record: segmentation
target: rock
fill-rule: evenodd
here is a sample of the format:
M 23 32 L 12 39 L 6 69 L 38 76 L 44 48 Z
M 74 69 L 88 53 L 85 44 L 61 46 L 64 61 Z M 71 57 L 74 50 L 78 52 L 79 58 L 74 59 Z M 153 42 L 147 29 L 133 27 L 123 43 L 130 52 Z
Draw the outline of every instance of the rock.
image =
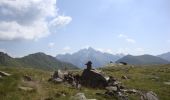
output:
M 118 90 L 116 86 L 109 86 L 105 88 L 107 89 L 105 90 L 112 91 L 117 91 Z
M 141 100 L 159 100 L 157 96 L 157 94 L 152 91 L 151 91 L 147 92 L 147 93 L 142 95 L 141 98 Z
M 57 94 L 56 92 L 55 97 L 58 97 L 56 98 L 63 96 L 61 97 L 65 97 L 67 95 L 65 93 L 61 92 L 58 93 Z
M 18 89 L 28 92 L 30 92 L 36 90 L 34 88 L 21 86 L 17 88 L 20 88 Z
M 134 94 L 138 92 L 137 90 L 133 89 L 128 89 L 130 90 L 125 91 L 130 94 Z
M 123 79 L 127 80 L 128 78 L 128 77 L 124 75 L 125 76 L 120 77 Z
M 60 78 L 56 78 L 52 80 L 54 83 L 62 83 L 64 81 Z
M 82 85 L 83 85 L 95 88 L 103 88 L 107 86 L 107 81 L 104 76 L 97 72 L 98 71 L 85 69 L 84 70 L 81 76 L 82 81 Z
M 65 71 L 62 72 L 61 70 L 57 70 L 59 71 L 55 71 L 53 75 L 53 78 L 59 78 L 64 79 L 64 75 L 67 75 L 69 73 Z
M 26 75 L 23 76 L 23 77 L 25 81 L 32 81 L 32 78 L 30 76 Z
M 3 76 L 1 77 L 6 76 L 10 76 L 11 74 L 1 71 L 0 72 L 0 76 Z
M 97 100 L 95 99 L 87 99 L 84 94 L 85 93 L 77 93 L 73 98 L 72 96 L 70 100 Z
M 71 99 L 74 100 L 87 100 L 87 99 L 84 94 L 85 93 L 78 93 Z
M 170 85 L 170 82 L 164 82 L 165 85 Z

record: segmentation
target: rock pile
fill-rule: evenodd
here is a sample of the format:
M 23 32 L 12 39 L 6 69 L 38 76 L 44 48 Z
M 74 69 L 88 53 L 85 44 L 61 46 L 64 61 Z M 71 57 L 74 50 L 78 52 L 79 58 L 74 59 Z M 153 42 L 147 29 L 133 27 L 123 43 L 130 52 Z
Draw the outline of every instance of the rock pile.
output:
M 56 70 L 52 76 L 53 77 L 48 80 L 55 83 L 61 83 L 66 82 L 70 84 L 72 86 L 78 89 L 82 88 L 81 87 L 81 83 L 80 85 L 81 78 L 78 74 L 74 75 L 72 73 L 65 71 L 58 70 L 57 72 Z
M 115 78 L 111 76 L 110 76 L 107 78 L 100 72 L 94 69 L 93 70 L 91 65 L 92 63 L 90 60 L 89 62 L 84 65 L 87 65 L 87 68 L 83 70 L 83 71 L 81 75 L 82 76 L 78 75 L 80 74 L 74 75 L 71 73 L 64 71 L 59 70 L 54 72 L 53 76 L 48 80 L 57 83 L 59 83 L 66 82 L 70 84 L 74 87 L 79 88 L 81 87 L 81 85 L 88 87 L 95 88 L 102 88 L 106 89 L 106 92 L 104 93 L 98 93 L 100 94 L 111 97 L 116 98 L 119 100 L 127 100 L 129 99 L 128 95 L 131 94 L 137 94 L 141 96 L 141 100 L 159 100 L 157 96 L 154 92 L 150 91 L 146 93 L 143 93 L 138 90 L 134 89 L 129 89 L 122 85 L 120 81 L 119 81 Z M 83 93 L 79 93 L 75 95 L 71 100 L 90 100 L 92 99 L 87 99 Z M 125 75 L 121 77 L 121 79 L 126 80 L 131 79 Z

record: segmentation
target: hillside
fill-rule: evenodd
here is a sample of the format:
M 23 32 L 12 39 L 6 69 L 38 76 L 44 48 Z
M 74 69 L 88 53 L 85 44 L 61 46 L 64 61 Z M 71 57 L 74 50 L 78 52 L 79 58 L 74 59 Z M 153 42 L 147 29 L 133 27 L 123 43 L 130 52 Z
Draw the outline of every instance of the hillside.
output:
M 0 52 L 0 66 L 20 66 L 20 65 L 15 59 L 11 57 L 7 54 L 2 52 Z
M 80 90 L 71 87 L 66 84 L 56 84 L 49 82 L 48 81 L 52 74 L 51 72 L 36 69 L 24 68 L 4 67 L 0 67 L 0 71 L 3 71 L 11 74 L 11 76 L 7 77 L 1 77 L 0 80 L 0 99 L 3 100 L 70 100 L 70 97 L 74 96 L 77 93 L 85 93 L 86 98 L 93 98 L 99 100 L 116 100 L 118 99 L 107 97 L 108 96 L 97 95 L 97 93 L 103 93 L 107 90 L 99 89 L 95 89 L 84 87 Z M 143 66 L 137 67 L 139 66 L 134 66 L 134 68 L 132 68 L 128 66 L 118 66 L 120 67 L 112 66 L 108 66 L 101 69 L 100 70 L 107 75 L 112 76 L 121 81 L 125 88 L 131 88 L 143 91 L 151 91 L 155 92 L 158 96 L 160 100 L 169 100 L 170 98 L 169 94 L 170 92 L 169 87 L 170 89 L 170 85 L 166 83 L 170 81 L 169 79 L 170 73 L 170 65 L 156 65 L 152 66 Z M 18 86 L 25 86 L 33 88 L 35 90 L 29 91 L 25 91 L 18 89 Z M 136 94 L 131 94 L 133 95 L 129 95 L 129 100 L 139 100 L 140 96 Z M 31 77 L 33 81 L 24 81 L 22 77 L 26 75 Z M 125 75 L 130 78 L 127 80 L 120 78 L 124 75 Z M 81 70 L 75 70 L 77 71 L 71 71 L 75 74 L 76 72 L 81 73 Z M 66 95 L 61 95 L 61 93 L 63 93 Z
M 103 66 L 111 61 L 114 62 L 124 56 L 123 54 L 112 55 L 112 54 L 107 53 L 103 53 L 94 49 L 90 47 L 87 49 L 82 49 L 79 51 L 72 54 L 57 55 L 56 58 L 62 61 L 68 62 L 73 64 L 81 68 L 84 67 L 84 63 L 90 60 L 93 62 L 93 66 L 98 67 L 99 67 Z
M 2 52 L 0 54 L 0 65 L 3 66 L 7 66 L 22 67 L 26 67 L 37 68 L 47 70 L 63 69 L 65 68 L 69 69 L 73 69 L 77 68 L 77 67 L 69 63 L 62 62 L 51 56 L 47 55 L 43 53 L 39 53 L 31 54 L 27 56 L 20 58 L 13 58 L 9 56 L 9 55 Z
M 136 56 L 128 55 L 116 61 L 116 63 L 123 62 L 125 62 L 129 64 L 141 65 L 146 64 L 166 64 L 170 63 L 169 61 L 168 63 L 168 61 L 158 57 L 150 55 L 146 55 Z
M 159 57 L 166 60 L 170 61 L 170 52 L 166 52 L 168 53 L 164 53 L 157 56 Z

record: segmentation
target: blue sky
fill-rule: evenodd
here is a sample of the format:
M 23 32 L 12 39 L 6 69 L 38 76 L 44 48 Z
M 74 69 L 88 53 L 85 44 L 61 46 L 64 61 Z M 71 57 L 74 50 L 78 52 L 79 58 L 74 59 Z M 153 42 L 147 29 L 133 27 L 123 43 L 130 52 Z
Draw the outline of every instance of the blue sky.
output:
M 14 1 L 2 0 L 0 3 L 0 50 L 6 52 L 15 57 L 24 56 L 31 53 L 40 52 L 44 52 L 51 55 L 55 56 L 56 54 L 67 53 L 72 53 L 79 50 L 83 48 L 92 47 L 103 52 L 107 52 L 115 54 L 118 53 L 127 53 L 135 55 L 147 54 L 151 54 L 155 55 L 163 53 L 170 51 L 170 1 L 168 0 L 56 0 L 18 0 Z

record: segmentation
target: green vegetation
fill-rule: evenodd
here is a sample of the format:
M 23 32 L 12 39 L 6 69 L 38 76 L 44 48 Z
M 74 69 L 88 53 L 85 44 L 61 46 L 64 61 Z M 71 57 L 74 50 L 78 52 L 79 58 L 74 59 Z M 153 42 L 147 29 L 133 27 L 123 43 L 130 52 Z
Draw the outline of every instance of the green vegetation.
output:
M 29 68 L 4 67 L 0 67 L 0 70 L 12 74 L 11 76 L 4 77 L 0 78 L 0 100 L 53 100 L 69 100 L 69 98 L 79 92 L 81 92 L 85 93 L 86 97 L 89 98 L 95 98 L 98 100 L 116 100 L 113 98 L 111 98 L 103 96 L 96 95 L 96 93 L 104 93 L 105 91 L 106 90 L 97 89 L 93 89 L 84 87 L 80 90 L 75 89 L 71 87 L 67 84 L 55 84 L 47 81 L 52 76 L 52 72 Z M 132 89 L 137 89 L 143 91 L 153 91 L 157 94 L 160 99 L 161 100 L 169 100 L 170 98 L 170 85 L 167 85 L 163 83 L 165 82 L 169 82 L 170 80 L 170 65 L 165 65 L 143 66 L 137 66 L 133 67 L 129 65 L 125 66 L 118 66 L 110 65 L 106 67 L 98 70 L 102 70 L 106 75 L 110 75 L 113 76 L 123 83 L 122 84 L 127 88 Z M 34 90 L 32 91 L 25 91 L 18 89 L 18 86 L 28 86 L 34 88 Z M 32 77 L 33 81 L 32 83 L 26 82 L 23 81 L 23 77 L 24 75 L 28 75 L 28 76 Z M 130 100 L 138 100 L 139 96 L 137 95 L 128 95 L 130 96 Z M 121 79 L 122 75 L 126 75 L 131 79 L 125 80 Z M 79 73 L 82 71 L 78 70 L 76 70 L 72 72 L 75 73 Z M 66 94 L 66 96 L 60 96 L 57 94 L 62 93 Z
M 0 66 L 15 67 L 17 66 L 22 67 L 26 67 L 35 68 L 47 70 L 65 69 L 76 69 L 77 67 L 72 64 L 64 62 L 62 62 L 58 60 L 54 57 L 47 55 L 43 53 L 39 53 L 31 54 L 27 56 L 20 58 L 13 58 L 2 52 L 0 52 Z

